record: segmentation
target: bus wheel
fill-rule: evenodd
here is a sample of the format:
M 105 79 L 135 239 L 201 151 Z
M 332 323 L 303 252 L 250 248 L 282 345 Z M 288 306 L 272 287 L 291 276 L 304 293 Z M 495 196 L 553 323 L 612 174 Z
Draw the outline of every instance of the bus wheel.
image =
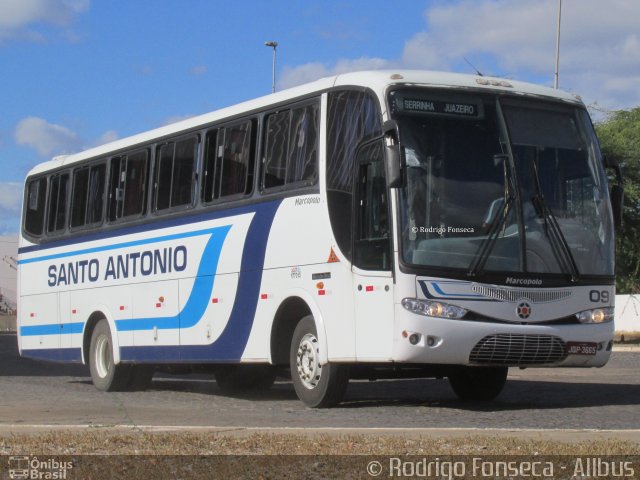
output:
M 319 359 L 320 349 L 314 320 L 312 316 L 306 316 L 300 320 L 293 334 L 290 352 L 290 367 L 292 380 L 296 393 L 300 400 L 308 406 L 314 408 L 322 408 L 334 406 L 342 400 L 346 391 L 349 379 L 348 366 L 328 363 L 320 366 Z
M 107 391 L 115 391 L 124 390 L 129 386 L 131 378 L 131 366 L 122 364 L 116 365 L 113 358 L 113 345 L 111 333 L 107 319 L 102 319 L 97 324 L 92 334 L 90 346 L 89 363 L 93 383 L 98 390 Z
M 501 392 L 506 382 L 508 370 L 508 367 L 462 367 L 449 375 L 449 381 L 452 388 L 458 397 L 463 400 L 487 401 L 496 398 Z
M 215 377 L 218 387 L 225 393 L 232 394 L 246 392 L 253 392 L 267 390 L 272 386 L 276 378 L 276 368 L 269 365 L 229 365 L 217 367 L 215 371 Z

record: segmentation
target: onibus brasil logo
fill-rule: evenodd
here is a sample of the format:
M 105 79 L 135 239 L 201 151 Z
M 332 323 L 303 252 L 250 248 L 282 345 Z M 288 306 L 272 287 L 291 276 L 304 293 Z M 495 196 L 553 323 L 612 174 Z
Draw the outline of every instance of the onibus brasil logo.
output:
M 9 478 L 13 480 L 39 479 L 46 480 L 64 480 L 68 478 L 68 471 L 73 468 L 73 462 L 69 461 L 62 461 L 50 458 L 43 461 L 37 457 L 21 456 L 10 456 L 8 460 L 9 474 Z

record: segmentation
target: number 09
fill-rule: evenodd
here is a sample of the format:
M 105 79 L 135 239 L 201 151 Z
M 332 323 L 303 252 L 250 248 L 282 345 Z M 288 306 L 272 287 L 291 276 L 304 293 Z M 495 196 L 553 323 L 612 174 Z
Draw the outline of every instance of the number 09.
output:
M 609 292 L 605 290 L 601 291 L 595 290 L 591 290 L 589 293 L 589 297 L 591 302 L 594 303 L 608 303 L 610 298 L 610 296 Z

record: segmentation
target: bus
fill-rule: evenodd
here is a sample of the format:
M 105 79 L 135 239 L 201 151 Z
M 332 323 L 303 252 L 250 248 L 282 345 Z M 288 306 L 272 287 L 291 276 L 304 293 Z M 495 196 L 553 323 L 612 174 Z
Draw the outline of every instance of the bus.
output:
M 220 389 L 232 391 L 270 387 L 278 375 L 289 375 L 298 397 L 309 407 L 329 407 L 342 402 L 350 379 L 445 377 L 461 400 L 493 400 L 504 387 L 509 367 L 600 367 L 606 364 L 612 349 L 615 288 L 614 239 L 622 201 L 622 185 L 608 179 L 606 168 L 612 167 L 621 181 L 616 163 L 603 160 L 588 112 L 579 97 L 558 90 L 500 78 L 424 71 L 374 71 L 340 74 L 37 165 L 26 177 L 18 263 L 18 343 L 22 357 L 88 364 L 95 387 L 104 391 L 144 388 L 156 370 L 185 368 L 211 371 Z

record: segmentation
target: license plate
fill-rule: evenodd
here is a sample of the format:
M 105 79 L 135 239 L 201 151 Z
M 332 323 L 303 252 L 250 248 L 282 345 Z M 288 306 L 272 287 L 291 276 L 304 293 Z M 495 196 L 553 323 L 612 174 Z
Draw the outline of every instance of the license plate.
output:
M 566 346 L 567 348 L 567 353 L 570 355 L 595 355 L 597 352 L 597 343 L 593 342 L 567 342 Z

